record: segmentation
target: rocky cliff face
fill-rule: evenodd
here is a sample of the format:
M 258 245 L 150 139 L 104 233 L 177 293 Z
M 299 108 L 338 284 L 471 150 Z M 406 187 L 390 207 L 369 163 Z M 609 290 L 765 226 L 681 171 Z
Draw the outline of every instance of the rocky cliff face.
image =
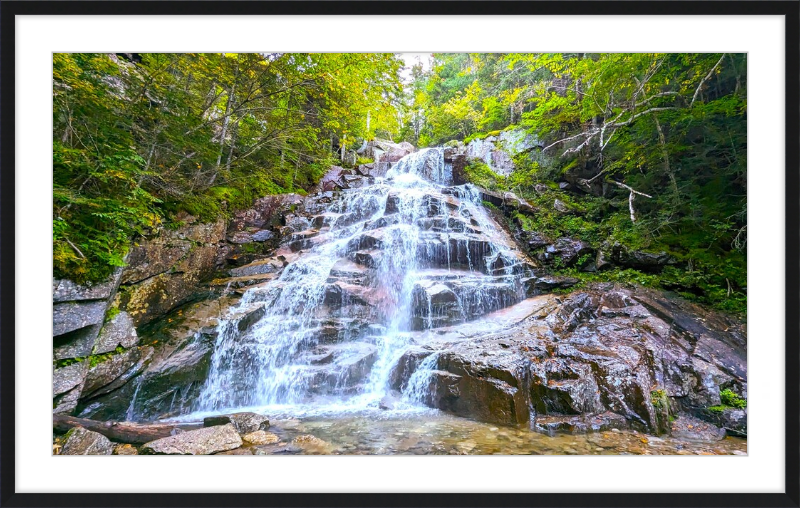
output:
M 421 403 L 478 420 L 513 425 L 530 425 L 544 432 L 630 427 L 653 433 L 669 432 L 671 416 L 685 411 L 746 435 L 746 412 L 706 410 L 720 404 L 720 390 L 730 388 L 746 397 L 746 335 L 742 323 L 661 292 L 629 287 L 599 286 L 563 294 L 574 281 L 551 277 L 543 267 L 559 256 L 563 263 L 591 258 L 594 263 L 669 263 L 655 254 L 599 251 L 574 239 L 549 239 L 505 227 L 502 211 L 535 215 L 536 209 L 510 193 L 499 194 L 457 185 L 459 153 L 440 149 L 392 163 L 362 165 L 355 169 L 332 168 L 315 193 L 305 198 L 294 195 L 265 197 L 227 223 L 199 224 L 187 219 L 185 227 L 150 238 L 132 249 L 127 267 L 106 284 L 84 289 L 59 280 L 54 286 L 54 356 L 60 363 L 54 374 L 54 411 L 98 419 L 148 420 L 195 410 L 278 402 L 299 403 L 319 397 L 352 398 L 389 390 L 388 402 Z M 491 212 L 481 204 L 490 201 L 499 211 Z

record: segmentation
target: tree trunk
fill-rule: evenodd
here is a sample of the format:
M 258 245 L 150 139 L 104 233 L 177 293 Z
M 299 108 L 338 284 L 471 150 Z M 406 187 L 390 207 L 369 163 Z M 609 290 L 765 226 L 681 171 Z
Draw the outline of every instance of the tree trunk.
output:
M 53 415 L 53 429 L 59 432 L 66 432 L 75 427 L 81 427 L 101 434 L 114 441 L 135 444 L 142 444 L 174 435 L 177 429 L 185 429 L 199 426 L 195 425 L 161 424 L 142 424 L 127 422 L 115 422 L 111 421 L 105 422 L 62 415 Z
M 679 199 L 679 193 L 675 176 L 669 161 L 669 154 L 666 146 L 665 137 L 659 121 L 658 120 L 657 115 L 653 115 L 659 136 L 659 142 L 661 147 L 665 173 L 669 176 L 675 201 L 677 203 Z

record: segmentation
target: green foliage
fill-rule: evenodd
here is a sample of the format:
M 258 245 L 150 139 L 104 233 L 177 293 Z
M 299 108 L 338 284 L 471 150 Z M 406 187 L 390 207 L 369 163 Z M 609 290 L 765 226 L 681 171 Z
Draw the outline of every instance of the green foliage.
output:
M 662 389 L 650 391 L 651 403 L 655 408 L 660 409 L 665 409 L 668 411 L 669 407 L 669 403 L 666 391 Z
M 747 404 L 746 399 L 742 398 L 736 393 L 729 389 L 725 389 L 720 392 L 720 398 L 723 405 L 728 406 L 733 408 L 742 409 L 746 408 Z
M 474 184 L 489 190 L 507 190 L 505 179 L 497 174 L 487 165 L 482 161 L 478 159 L 471 159 L 465 167 L 464 172 L 467 179 Z
M 392 54 L 230 54 L 142 54 L 136 62 L 105 54 L 58 54 L 53 54 L 53 257 L 55 278 L 68 278 L 80 283 L 101 281 L 123 263 L 130 240 L 160 227 L 172 227 L 176 213 L 185 212 L 207 221 L 226 216 L 265 195 L 286 192 L 305 193 L 333 162 L 331 141 L 352 145 L 357 139 L 396 134 L 399 128 L 395 99 L 400 93 L 398 73 L 400 61 Z

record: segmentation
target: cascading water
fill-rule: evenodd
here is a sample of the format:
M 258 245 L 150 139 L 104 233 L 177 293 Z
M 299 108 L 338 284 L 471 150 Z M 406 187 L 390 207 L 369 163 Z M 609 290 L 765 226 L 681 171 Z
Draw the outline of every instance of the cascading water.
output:
M 383 178 L 370 178 L 360 187 L 326 195 L 306 210 L 309 219 L 277 253 L 289 262 L 276 281 L 247 291 L 239 304 L 218 326 L 217 342 L 208 379 L 197 402 L 197 411 L 209 411 L 245 407 L 313 404 L 352 408 L 374 407 L 387 392 L 391 375 L 399 359 L 410 347 L 424 345 L 424 330 L 461 323 L 523 300 L 520 275 L 527 267 L 509 240 L 488 215 L 476 190 L 470 186 L 451 186 L 452 168 L 444 160 L 442 148 L 418 151 L 398 161 Z M 422 401 L 427 381 L 438 355 L 432 353 L 404 383 L 405 400 L 415 405 Z

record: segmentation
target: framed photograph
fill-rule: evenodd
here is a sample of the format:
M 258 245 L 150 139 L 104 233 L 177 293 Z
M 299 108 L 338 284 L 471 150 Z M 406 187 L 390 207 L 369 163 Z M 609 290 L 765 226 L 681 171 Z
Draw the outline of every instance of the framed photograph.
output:
M 2 105 L 2 327 L 0 346 L 0 505 L 18 506 L 799 506 L 798 380 L 798 158 L 800 6 L 792 2 L 7 2 L 0 6 Z

